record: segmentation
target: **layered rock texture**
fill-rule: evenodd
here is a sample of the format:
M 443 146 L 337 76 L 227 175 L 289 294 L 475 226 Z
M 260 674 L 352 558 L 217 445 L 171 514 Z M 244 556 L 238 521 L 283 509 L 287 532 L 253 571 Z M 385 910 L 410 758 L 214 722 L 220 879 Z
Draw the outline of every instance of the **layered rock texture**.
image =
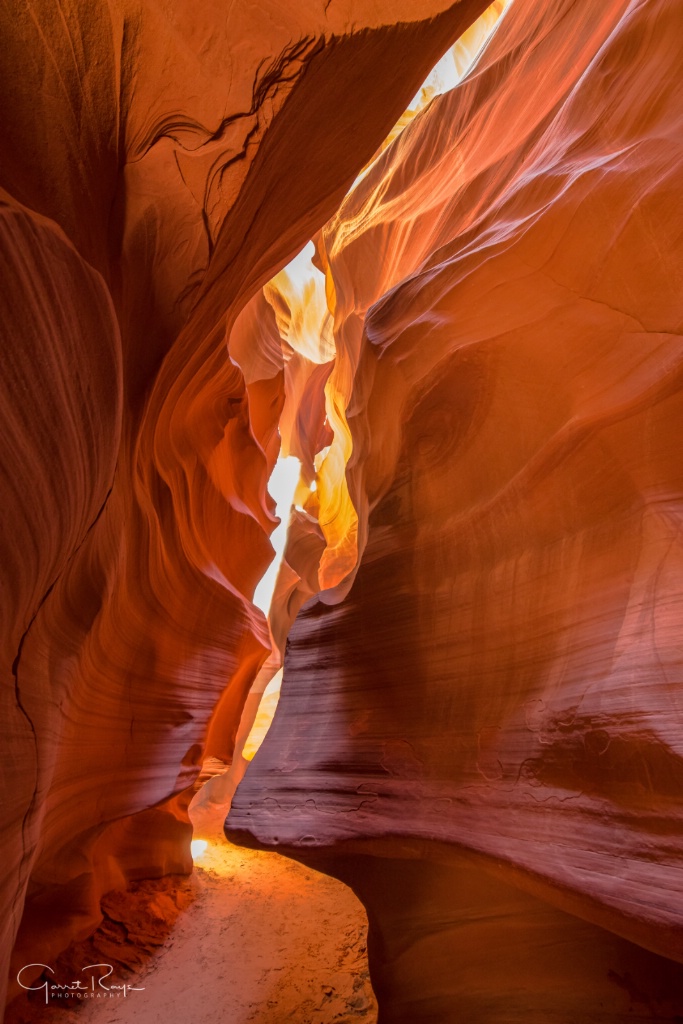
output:
M 238 842 L 275 848 L 345 879 L 365 902 L 370 922 L 370 959 L 382 1024 L 673 1022 L 683 1017 L 683 697 L 681 688 L 683 324 L 683 15 L 677 0 L 496 0 L 321 0 L 158 4 L 152 0 L 40 2 L 3 12 L 0 313 L 3 329 L 1 504 L 3 794 L 0 950 L 13 953 L 9 991 L 24 964 L 45 964 L 99 923 L 101 895 L 134 880 L 190 870 L 188 804 L 201 763 L 230 764 L 258 710 L 258 695 L 285 657 L 283 689 L 273 725 L 239 787 L 226 828 Z M 301 478 L 269 619 L 253 603 L 276 521 L 266 482 L 280 454 L 301 460 Z M 299 291 L 282 269 L 312 236 L 322 284 Z M 466 32 L 421 91 L 426 72 Z M 229 796 L 247 764 L 222 781 Z
M 683 429 L 683 90 L 680 75 L 683 12 L 676 1 L 514 0 L 478 62 L 462 82 L 417 113 L 361 176 L 315 241 L 334 321 L 335 363 L 328 382 L 348 465 L 341 479 L 320 469 L 317 489 L 304 508 L 318 518 L 325 545 L 319 564 L 320 595 L 303 606 L 289 636 L 281 699 L 270 731 L 237 792 L 226 829 L 236 841 L 275 848 L 338 875 L 354 887 L 369 911 L 371 972 L 383 1023 L 676 1021 L 683 1015 L 683 708 L 681 635 L 683 582 L 681 433 Z
M 277 427 L 286 379 L 281 347 L 268 345 L 269 317 L 259 318 L 260 349 L 233 358 L 230 337 L 237 318 L 269 280 L 334 212 L 361 167 L 368 162 L 437 58 L 486 7 L 485 0 L 311 0 L 238 4 L 136 0 L 41 2 L 3 7 L 1 209 L 3 366 L 0 417 L 2 437 L 2 690 L 3 756 L 1 912 L 3 957 L 16 942 L 10 981 L 24 963 L 48 963 L 71 938 L 82 938 L 99 922 L 101 894 L 136 878 L 190 869 L 187 786 L 197 774 L 213 709 L 221 724 L 214 742 L 228 760 L 244 699 L 271 646 L 265 618 L 252 604 L 253 591 L 270 558 L 269 534 L 275 522 L 265 483 L 278 451 Z

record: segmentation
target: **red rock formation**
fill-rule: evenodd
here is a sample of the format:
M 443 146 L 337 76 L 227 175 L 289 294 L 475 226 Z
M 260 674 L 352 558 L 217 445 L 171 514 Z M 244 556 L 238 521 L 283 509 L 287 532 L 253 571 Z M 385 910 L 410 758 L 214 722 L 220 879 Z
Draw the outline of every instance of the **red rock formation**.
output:
M 358 171 L 371 156 L 438 55 L 485 6 L 484 0 L 372 3 L 264 0 L 257 5 L 123 0 L 103 5 L 70 0 L 4 9 L 2 81 L 2 290 L 5 368 L 0 409 L 2 428 L 3 719 L 6 735 L 2 828 L 4 868 L 0 893 L 3 955 L 10 950 L 26 905 L 15 962 L 48 962 L 70 938 L 87 935 L 99 918 L 99 895 L 131 878 L 189 869 L 185 789 L 198 770 L 208 720 L 220 696 L 223 720 L 235 732 L 244 697 L 269 647 L 264 618 L 250 600 L 269 558 L 272 505 L 266 494 L 267 469 L 273 458 L 280 369 L 242 373 L 224 343 L 242 307 L 333 212 Z
M 336 585 L 303 608 L 290 635 L 281 699 L 273 726 L 233 802 L 227 833 L 239 841 L 270 846 L 345 878 L 365 901 L 371 924 L 371 964 L 382 1024 L 470 1021 L 678 1020 L 683 1012 L 681 649 L 682 578 L 683 260 L 683 93 L 679 71 L 683 18 L 675 0 L 613 0 L 598 7 L 585 1 L 516 0 L 472 74 L 458 88 L 434 100 L 381 154 L 324 230 L 318 244 L 335 318 L 336 381 L 354 446 L 346 477 L 355 515 L 341 536 L 326 533 L 329 580 Z

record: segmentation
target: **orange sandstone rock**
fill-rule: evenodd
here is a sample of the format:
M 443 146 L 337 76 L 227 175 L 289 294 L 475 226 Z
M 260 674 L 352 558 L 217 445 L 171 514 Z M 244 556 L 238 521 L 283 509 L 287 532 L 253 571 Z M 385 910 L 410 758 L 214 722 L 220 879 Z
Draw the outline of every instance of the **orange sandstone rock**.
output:
M 250 599 L 270 557 L 269 533 L 275 523 L 265 484 L 278 445 L 273 435 L 282 382 L 268 345 L 244 371 L 230 353 L 230 333 L 242 308 L 332 213 L 438 56 L 485 7 L 483 0 L 371 3 L 265 0 L 257 5 L 121 0 L 106 4 L 71 0 L 6 9 L 2 29 L 2 289 L 5 371 L 0 406 L 4 438 L 2 472 L 3 679 L 1 716 L 6 732 L 2 811 L 1 950 L 8 954 L 25 911 L 9 978 L 26 962 L 48 962 L 72 938 L 85 936 L 98 920 L 100 894 L 133 878 L 190 869 L 185 789 L 196 775 L 208 722 L 220 697 L 226 728 L 236 729 L 244 698 L 270 647 L 265 621 Z
M 683 771 L 680 625 L 683 611 L 682 470 L 679 439 L 683 428 L 682 89 L 678 71 L 683 18 L 672 1 L 513 2 L 483 55 L 461 85 L 432 101 L 374 161 L 317 241 L 334 303 L 338 387 L 352 446 L 345 484 L 357 520 L 327 550 L 332 581 L 339 552 L 340 582 L 303 608 L 290 635 L 281 700 L 270 732 L 237 793 L 226 827 L 237 841 L 270 846 L 341 876 L 360 894 L 369 913 L 371 966 L 383 1024 L 470 1021 L 677 1021 L 683 1011 Z

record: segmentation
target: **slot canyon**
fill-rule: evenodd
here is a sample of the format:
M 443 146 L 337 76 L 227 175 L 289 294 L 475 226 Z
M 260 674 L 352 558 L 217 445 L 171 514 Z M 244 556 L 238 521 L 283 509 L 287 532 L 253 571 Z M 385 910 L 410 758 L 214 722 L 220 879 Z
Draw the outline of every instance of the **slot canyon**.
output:
M 676 0 L 12 0 L 2 5 L 0 191 L 2 756 L 0 942 L 6 1023 L 156 1024 L 614 1024 L 683 1021 L 683 234 L 683 6 Z M 148 1010 L 134 984 L 144 966 L 120 955 L 117 1004 L 57 1003 L 85 967 L 109 965 L 114 925 L 129 945 L 152 913 L 166 1002 Z M 323 957 L 320 1004 L 285 997 L 278 970 L 305 987 L 313 938 Z M 286 928 L 292 959 L 259 982 L 254 947 L 264 964 Z M 249 984 L 251 1004 L 230 1001 Z

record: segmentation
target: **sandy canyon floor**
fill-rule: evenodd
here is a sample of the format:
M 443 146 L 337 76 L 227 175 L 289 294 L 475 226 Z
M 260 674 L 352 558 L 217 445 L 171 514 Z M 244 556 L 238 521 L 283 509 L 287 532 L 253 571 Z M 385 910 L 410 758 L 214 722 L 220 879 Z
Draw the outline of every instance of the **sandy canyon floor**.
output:
M 290 1021 L 300 1024 L 372 1024 L 376 1019 L 376 1004 L 369 981 L 366 952 L 367 918 L 352 892 L 341 883 L 277 855 L 237 848 L 222 840 L 214 840 L 197 860 L 192 878 L 140 883 L 133 895 L 105 902 L 106 919 L 93 948 L 72 950 L 72 973 L 92 955 L 134 968 L 125 981 L 137 989 L 122 995 L 44 1005 L 42 992 L 32 994 L 32 1003 L 15 1004 L 8 1018 L 14 1024 L 129 1024 L 283 1024 Z M 154 918 L 164 922 L 159 933 Z M 60 976 L 69 968 L 60 964 Z M 165 922 L 175 917 L 170 930 Z

